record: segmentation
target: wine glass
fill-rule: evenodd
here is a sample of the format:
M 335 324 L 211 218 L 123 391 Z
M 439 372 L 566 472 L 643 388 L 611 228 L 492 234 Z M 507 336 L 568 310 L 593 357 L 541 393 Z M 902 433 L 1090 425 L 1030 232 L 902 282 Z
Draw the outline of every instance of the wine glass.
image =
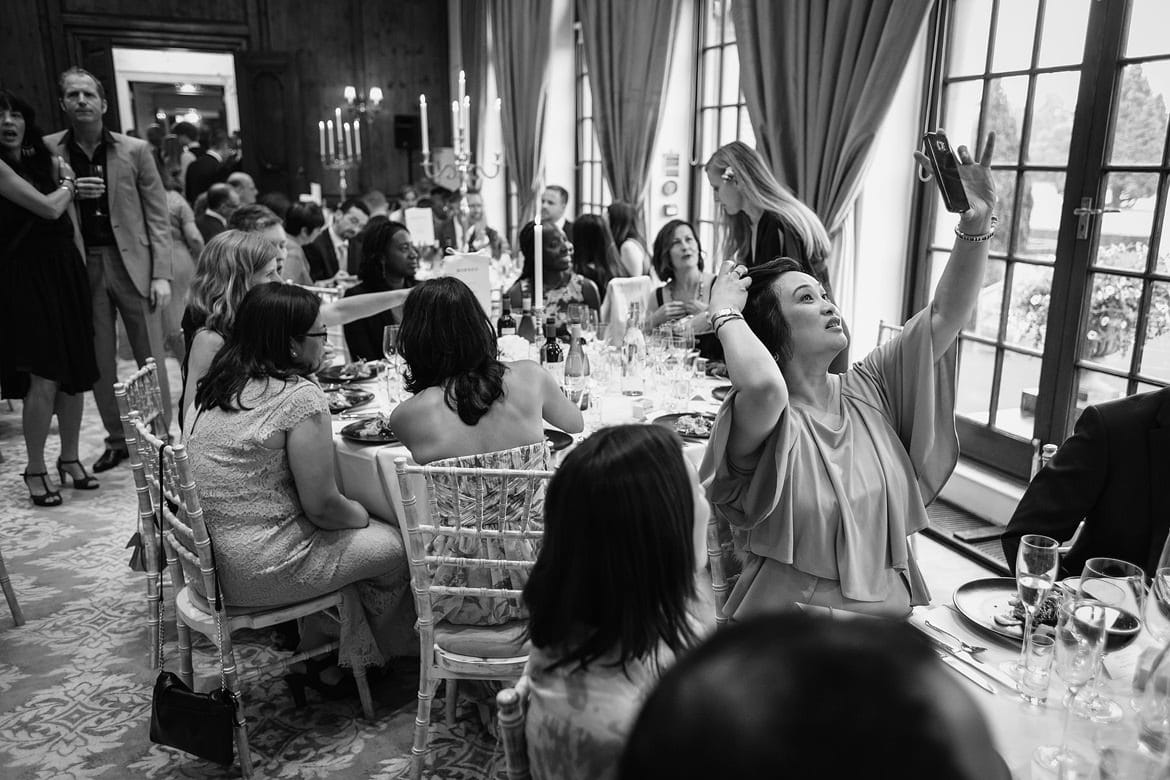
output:
M 1162 645 L 1170 641 L 1170 537 L 1168 537 L 1164 545 L 1160 558 L 1152 575 L 1144 612 L 1144 624 L 1148 632 Z
M 1126 647 L 1136 639 L 1141 631 L 1145 591 L 1145 578 L 1143 569 L 1127 561 L 1104 557 L 1087 559 L 1082 572 L 1077 592 L 1081 598 L 1099 600 L 1106 608 L 1106 654 Z M 1111 723 L 1120 720 L 1125 715 L 1119 704 L 1101 692 L 1098 686 L 1090 686 L 1090 692 L 1078 713 L 1098 723 Z M 1101 682 L 1100 666 L 1094 673 L 1096 682 Z
M 384 326 L 382 350 L 387 362 L 386 380 L 388 399 L 392 403 L 398 400 L 396 389 L 399 371 L 398 354 L 398 346 L 400 325 L 391 325 Z
M 1053 587 L 1058 569 L 1059 554 L 1058 550 L 1059 544 L 1055 539 L 1040 535 L 1025 535 L 1021 539 L 1017 554 L 1016 567 L 1017 595 L 1025 610 L 1025 619 L 1022 648 L 1017 661 L 1004 664 L 1002 669 L 1016 680 L 1023 678 L 1035 614 Z
M 1074 597 L 1066 599 L 1060 607 L 1056 631 L 1056 666 L 1058 675 L 1065 681 L 1074 702 L 1081 689 L 1092 677 L 1100 662 L 1106 640 L 1107 607 L 1096 600 Z M 1086 757 L 1068 748 L 1068 730 L 1072 710 L 1071 706 L 1066 709 L 1060 745 L 1042 745 L 1034 751 L 1033 760 L 1049 771 L 1061 776 L 1086 776 L 1093 766 Z
M 105 181 L 105 175 L 104 166 L 99 164 L 90 164 L 91 176 L 102 179 L 104 187 Z M 99 196 L 96 200 L 94 216 L 101 217 L 106 215 L 102 208 L 102 196 Z

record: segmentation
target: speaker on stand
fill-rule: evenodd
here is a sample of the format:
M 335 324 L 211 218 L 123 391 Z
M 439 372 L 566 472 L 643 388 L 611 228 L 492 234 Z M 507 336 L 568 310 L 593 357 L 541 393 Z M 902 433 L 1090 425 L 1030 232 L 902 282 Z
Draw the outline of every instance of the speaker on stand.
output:
M 411 114 L 395 114 L 394 119 L 394 144 L 396 148 L 404 151 L 406 158 L 406 182 L 413 184 L 414 180 L 413 176 L 412 155 L 414 150 L 421 148 L 421 127 L 419 115 Z

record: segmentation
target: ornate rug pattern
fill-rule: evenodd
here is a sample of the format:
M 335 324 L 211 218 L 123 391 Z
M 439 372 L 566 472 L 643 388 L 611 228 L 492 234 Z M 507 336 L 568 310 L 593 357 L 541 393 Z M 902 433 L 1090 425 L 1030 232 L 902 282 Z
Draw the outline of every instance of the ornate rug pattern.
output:
M 156 673 L 148 668 L 145 585 L 142 575 L 129 569 L 125 544 L 134 528 L 136 505 L 131 472 L 126 464 L 101 475 L 102 488 L 89 492 L 63 489 L 64 507 L 42 509 L 32 505 L 19 475 L 25 463 L 19 405 L 0 404 L 0 547 L 27 623 L 15 628 L 6 605 L 0 602 L 0 774 L 7 780 L 56 780 L 64 778 L 238 778 L 238 766 L 222 767 L 148 741 L 151 690 Z M 373 778 L 384 780 L 408 776 L 418 674 L 416 658 L 393 661 L 389 673 L 372 682 L 377 720 L 365 721 L 356 700 L 326 701 L 310 691 L 307 707 L 296 709 L 282 679 L 270 676 L 244 686 L 249 736 L 257 778 Z M 441 695 L 432 707 L 428 776 L 447 778 L 504 778 L 502 749 L 481 724 L 475 706 L 462 703 L 454 727 L 447 727 Z M 82 460 L 88 465 L 101 453 L 103 432 L 92 397 L 88 395 L 82 433 Z M 276 653 L 262 632 L 239 632 L 233 635 L 245 669 L 249 660 Z M 195 635 L 197 686 L 202 691 L 213 685 L 212 644 Z M 173 624 L 168 634 L 167 667 L 177 668 Z M 49 438 L 47 462 L 55 462 L 58 446 L 55 427 Z M 173 606 L 166 605 L 166 623 L 173 619 Z M 173 379 L 178 365 L 168 360 Z

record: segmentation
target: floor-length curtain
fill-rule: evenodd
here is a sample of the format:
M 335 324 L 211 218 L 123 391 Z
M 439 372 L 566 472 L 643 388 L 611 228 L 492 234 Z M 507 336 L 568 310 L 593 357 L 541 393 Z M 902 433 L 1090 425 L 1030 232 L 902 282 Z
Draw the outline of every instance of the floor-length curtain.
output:
M 831 235 L 838 233 L 857 196 L 876 134 L 890 104 L 930 5 L 930 0 L 734 0 L 731 7 L 740 62 L 741 83 L 759 149 L 778 178 L 819 215 Z
M 547 100 L 547 70 L 551 33 L 551 4 L 545 0 L 490 0 L 490 19 L 493 43 L 492 55 L 502 104 L 502 119 L 506 164 L 516 188 L 520 213 L 518 224 L 522 225 L 534 216 L 543 164 L 542 140 Z
M 639 206 L 649 177 L 651 156 L 663 104 L 679 4 L 678 0 L 577 0 L 577 11 L 580 22 L 593 99 L 593 114 L 603 169 L 615 199 Z
M 471 98 L 471 120 L 469 124 L 468 148 L 473 151 L 477 162 L 482 160 L 482 130 L 486 117 L 487 101 L 488 51 L 488 0 L 460 0 L 460 34 L 462 66 L 466 75 L 468 92 Z

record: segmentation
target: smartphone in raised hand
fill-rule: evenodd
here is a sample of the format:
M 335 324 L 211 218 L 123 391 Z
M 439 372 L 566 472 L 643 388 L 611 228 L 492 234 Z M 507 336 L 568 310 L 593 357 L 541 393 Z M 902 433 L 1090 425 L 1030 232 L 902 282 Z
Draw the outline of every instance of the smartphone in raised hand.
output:
M 958 161 L 945 135 L 942 131 L 926 132 L 922 139 L 925 146 L 925 153 L 931 164 L 933 174 L 942 195 L 946 209 L 951 212 L 960 213 L 970 208 L 958 169 Z

